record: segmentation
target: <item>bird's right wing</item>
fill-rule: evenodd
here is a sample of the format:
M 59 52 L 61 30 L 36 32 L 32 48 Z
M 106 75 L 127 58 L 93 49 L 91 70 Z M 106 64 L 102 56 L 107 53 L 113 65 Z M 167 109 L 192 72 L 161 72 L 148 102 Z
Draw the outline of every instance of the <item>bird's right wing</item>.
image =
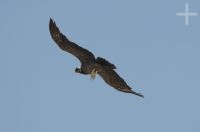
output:
M 61 49 L 65 51 L 70 53 L 79 59 L 81 63 L 84 62 L 92 60 L 94 61 L 95 60 L 95 56 L 89 51 L 88 50 L 81 47 L 73 42 L 70 41 L 66 36 L 61 33 L 58 27 L 57 27 L 55 22 L 50 18 L 49 27 L 50 33 L 52 38 Z
M 130 86 L 128 86 L 124 79 L 120 77 L 117 73 L 113 68 L 108 66 L 104 66 L 100 64 L 96 64 L 96 67 L 95 65 L 98 74 L 100 75 L 105 82 L 114 88 L 122 92 L 135 94 L 136 95 L 141 97 L 145 97 L 143 95 L 132 90 Z

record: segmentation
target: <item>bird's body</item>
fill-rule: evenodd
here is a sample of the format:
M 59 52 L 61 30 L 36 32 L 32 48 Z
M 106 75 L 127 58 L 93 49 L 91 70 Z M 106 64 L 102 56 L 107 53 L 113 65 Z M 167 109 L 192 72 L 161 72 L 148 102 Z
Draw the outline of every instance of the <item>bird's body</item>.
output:
M 114 69 L 116 69 L 115 65 L 111 63 L 105 59 L 101 57 L 99 57 L 95 58 L 95 57 L 91 52 L 86 49 L 81 47 L 73 42 L 70 41 L 66 36 L 61 33 L 55 22 L 51 19 L 50 18 L 49 27 L 50 33 L 53 39 L 60 48 L 65 51 L 72 54 L 73 55 L 78 58 L 81 63 L 81 67 L 75 69 L 76 72 L 82 74 L 90 74 L 92 78 L 93 79 L 94 79 L 96 74 L 98 73 L 103 79 L 106 83 L 118 90 L 122 92 L 130 93 L 143 97 L 143 95 L 139 93 L 134 92 L 120 76 L 116 73 Z
M 90 74 L 94 68 L 95 62 L 96 61 L 92 61 L 90 62 L 86 62 L 81 64 L 81 70 L 83 74 Z

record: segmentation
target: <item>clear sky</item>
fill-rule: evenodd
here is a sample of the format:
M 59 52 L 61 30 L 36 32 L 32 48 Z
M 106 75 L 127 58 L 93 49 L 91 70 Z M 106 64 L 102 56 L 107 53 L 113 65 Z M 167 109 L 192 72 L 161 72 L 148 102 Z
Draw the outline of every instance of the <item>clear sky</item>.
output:
M 200 132 L 200 57 L 200 0 L 166 0 L 139 0 L 101 0 L 97 1 L 93 0 L 47 0 L 43 1 L 39 0 L 1 0 L 0 5 L 0 106 L 0 131 L 5 132 L 123 132 Z M 87 76 L 74 73 L 74 69 L 80 65 L 79 61 L 71 55 L 60 50 L 56 44 L 51 39 L 48 28 L 49 19 L 51 17 L 54 19 L 62 32 L 71 40 L 88 49 L 93 52 L 96 56 L 100 56 L 105 58 L 117 66 L 117 71 L 135 91 L 143 93 L 145 97 L 144 99 L 131 94 L 119 92 L 106 84 L 99 76 L 93 81 Z M 189 12 L 198 13 L 198 16 L 189 16 L 189 25 L 185 26 L 185 17 L 175 15 L 185 11 L 186 2 L 189 6 Z

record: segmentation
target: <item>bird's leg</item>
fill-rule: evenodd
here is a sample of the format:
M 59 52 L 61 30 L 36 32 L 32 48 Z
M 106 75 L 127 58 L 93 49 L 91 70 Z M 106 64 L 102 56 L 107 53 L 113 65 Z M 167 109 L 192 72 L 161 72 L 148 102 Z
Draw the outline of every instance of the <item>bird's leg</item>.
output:
M 95 79 L 97 72 L 95 69 L 96 68 L 94 68 L 91 73 L 90 79 L 93 80 Z

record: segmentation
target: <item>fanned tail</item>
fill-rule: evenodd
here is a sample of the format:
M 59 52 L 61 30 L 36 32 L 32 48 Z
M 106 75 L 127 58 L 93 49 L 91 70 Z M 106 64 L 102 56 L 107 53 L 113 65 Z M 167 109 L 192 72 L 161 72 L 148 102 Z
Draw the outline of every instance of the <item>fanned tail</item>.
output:
M 111 68 L 112 69 L 116 69 L 116 66 L 105 59 L 101 57 L 97 57 L 96 62 L 105 66 L 107 66 Z

